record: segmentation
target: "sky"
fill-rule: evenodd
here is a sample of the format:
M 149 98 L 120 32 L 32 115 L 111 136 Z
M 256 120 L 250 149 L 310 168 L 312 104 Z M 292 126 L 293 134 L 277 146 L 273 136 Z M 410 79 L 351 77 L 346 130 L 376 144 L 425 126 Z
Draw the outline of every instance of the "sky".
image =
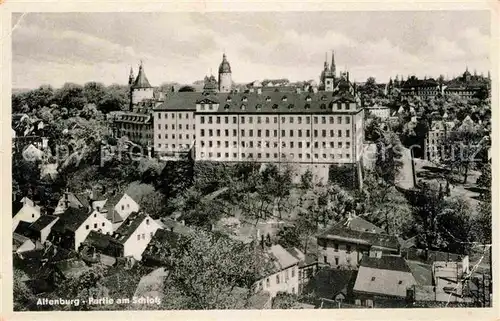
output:
M 174 13 L 29 13 L 24 15 L 14 14 L 12 18 L 12 74 L 13 88 L 35 88 L 43 84 L 59 87 L 68 82 L 83 84 L 89 81 L 101 82 L 107 85 L 114 83 L 126 84 L 131 66 L 136 74 L 141 59 L 149 82 L 155 87 L 167 82 L 191 83 L 211 73 L 216 76 L 224 51 L 231 66 L 233 80 L 238 83 L 247 83 L 255 80 L 287 78 L 293 81 L 319 79 L 327 51 L 329 63 L 334 49 L 337 71 L 348 70 L 353 81 L 364 81 L 372 75 L 379 82 L 387 82 L 389 77 L 415 75 L 419 77 L 437 77 L 441 74 L 452 77 L 464 72 L 467 65 L 471 72 L 487 73 L 489 69 L 490 17 L 488 11 L 397 11 L 331 12 L 244 12 Z

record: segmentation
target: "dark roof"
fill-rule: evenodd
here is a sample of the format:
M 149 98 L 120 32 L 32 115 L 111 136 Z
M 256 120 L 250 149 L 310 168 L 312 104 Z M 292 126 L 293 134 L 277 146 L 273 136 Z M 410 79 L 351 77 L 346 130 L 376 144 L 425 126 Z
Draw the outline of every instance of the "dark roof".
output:
M 370 245 L 378 247 L 382 247 L 395 250 L 399 248 L 399 243 L 397 237 L 389 235 L 367 232 L 353 230 L 339 226 L 334 226 L 319 235 L 318 238 L 324 238 L 331 239 L 353 243 L 358 244 L 363 244 Z
M 126 242 L 129 238 L 144 220 L 144 219 L 149 218 L 151 221 L 152 219 L 143 212 L 134 212 L 129 215 L 125 220 L 118 228 L 113 235 L 117 242 L 122 243 Z
M 324 269 L 318 271 L 316 275 L 307 283 L 304 289 L 304 293 L 314 293 L 317 298 L 334 299 L 337 294 L 344 293 L 345 295 L 353 289 L 348 287 L 352 287 L 358 271 L 352 270 Z
M 14 231 L 14 233 L 15 233 L 22 236 L 27 237 L 29 238 L 33 236 L 33 231 L 30 227 L 32 223 L 21 221 L 20 220 L 17 226 Z
M 13 202 L 12 205 L 12 217 L 13 217 L 21 210 L 24 205 L 22 202 Z
M 132 87 L 133 88 L 152 88 L 144 72 L 142 64 L 141 64 L 139 68 L 139 71 L 137 76 Z
M 219 66 L 219 73 L 231 73 L 231 68 L 229 62 L 228 62 L 225 54 L 223 54 L 223 59 L 220 65 Z
M 419 79 L 413 76 L 414 77 L 411 77 L 403 83 L 402 87 L 403 89 L 407 89 L 424 87 L 435 87 L 439 86 L 439 84 L 436 80 L 432 78 L 426 79 Z
M 88 235 L 84 242 L 84 244 L 86 244 L 94 247 L 98 249 L 107 249 L 113 244 L 119 244 L 111 235 L 103 234 L 95 231 L 91 231 Z
M 58 217 L 61 218 L 54 224 L 53 229 L 60 232 L 70 231 L 73 232 L 77 230 L 91 214 L 87 212 L 87 209 L 82 209 L 70 207 Z
M 366 256 L 363 256 L 360 262 L 360 267 L 366 267 L 375 269 L 397 271 L 412 273 L 410 269 L 406 263 L 405 259 L 399 256 L 387 255 L 379 258 Z
M 350 229 L 353 230 L 365 232 L 371 232 L 376 233 L 385 234 L 385 231 L 372 223 L 364 219 L 357 216 L 354 216 L 346 218 L 334 226 L 342 227 L 342 226 Z
M 336 93 L 328 92 L 309 93 L 307 92 L 299 93 L 293 92 L 289 93 L 275 92 L 261 93 L 216 93 L 208 94 L 188 92 L 173 93 L 167 96 L 165 102 L 153 110 L 157 111 L 168 110 L 175 110 L 196 111 L 196 103 L 219 103 L 219 108 L 213 112 L 222 113 L 283 113 L 287 114 L 294 113 L 331 113 L 332 106 L 336 112 L 335 102 L 355 102 L 355 98 L 348 92 L 340 92 Z
M 31 222 L 30 229 L 37 231 L 40 231 L 46 227 L 56 219 L 58 218 L 57 216 L 49 215 L 43 215 L 34 222 L 32 224 Z

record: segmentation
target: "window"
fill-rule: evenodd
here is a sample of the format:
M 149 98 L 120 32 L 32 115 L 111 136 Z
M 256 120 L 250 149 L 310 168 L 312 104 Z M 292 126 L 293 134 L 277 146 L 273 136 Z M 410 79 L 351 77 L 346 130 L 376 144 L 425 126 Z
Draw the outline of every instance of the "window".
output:
M 350 124 L 350 122 L 351 118 L 348 116 L 346 116 L 346 124 Z
M 339 265 L 339 258 L 337 257 L 335 257 L 335 265 Z
M 350 130 L 346 130 L 346 137 L 350 137 Z
M 213 119 L 212 116 L 209 116 L 208 119 L 208 124 L 212 124 L 213 123 Z
M 161 113 L 158 113 L 158 119 L 161 119 Z M 166 117 L 165 116 L 165 118 L 166 118 Z
M 243 116 L 241 116 L 241 123 L 244 124 L 245 124 L 245 117 Z
M 102 224 L 103 228 L 105 225 L 104 221 Z
M 322 257 L 324 258 L 324 263 L 328 263 L 328 261 L 327 256 Z
M 229 158 L 229 153 L 225 153 L 225 158 Z M 228 143 L 227 141 L 226 143 Z
M 225 129 L 225 136 L 228 137 L 229 135 L 229 130 L 227 129 Z
M 121 210 L 124 210 L 125 209 L 124 205 L 121 205 Z
M 137 240 L 140 240 L 141 235 L 139 233 L 137 236 Z
M 308 116 L 306 116 L 306 124 L 310 124 L 310 117 Z
M 310 130 L 308 130 L 310 129 L 306 130 L 306 137 L 310 137 Z
M 270 122 L 269 117 L 266 117 L 265 120 L 266 124 L 269 124 Z
M 319 144 L 316 140 L 316 142 L 314 142 L 314 148 L 319 148 Z
M 334 117 L 330 116 L 329 118 L 329 122 L 330 124 L 334 124 Z
M 253 129 L 250 129 L 249 132 L 249 136 L 252 137 L 253 137 Z
M 205 135 L 205 130 L 203 129 L 201 129 L 200 132 L 201 137 L 204 137 Z
M 270 287 L 270 280 L 268 277 L 266 280 L 266 287 Z
M 248 120 L 249 124 L 253 124 L 253 117 L 248 117 Z
M 292 140 L 290 143 L 290 148 L 294 148 L 294 143 Z
M 322 124 L 326 124 L 326 117 L 324 116 L 322 116 Z
M 87 230 L 91 227 L 89 225 L 86 225 L 86 230 Z
M 342 142 L 338 142 L 338 148 L 342 148 Z
M 298 137 L 302 137 L 302 130 L 299 129 L 298 132 Z
M 298 123 L 301 124 L 302 122 L 302 117 L 298 116 L 300 117 L 297 117 Z
M 270 132 L 268 131 L 270 130 L 265 130 L 265 136 L 268 137 L 269 137 Z
M 221 153 L 219 151 L 217 154 L 217 158 L 220 158 L 221 157 Z
M 295 267 L 293 267 L 291 271 L 291 276 L 292 278 L 295 277 Z
M 237 117 L 233 117 L 233 124 L 237 124 Z
M 284 137 L 286 136 L 285 130 L 281 130 L 281 136 Z
M 299 141 L 298 143 L 298 147 L 301 148 L 302 148 L 302 141 Z
M 233 136 L 237 136 L 237 130 L 235 129 L 233 129 Z
M 285 117 L 281 117 L 281 123 L 285 123 L 286 119 L 285 121 Z
M 276 275 L 276 284 L 279 284 L 280 282 L 280 280 L 279 275 Z
M 261 122 L 261 116 L 258 116 L 257 119 L 257 123 L 260 124 Z
M 295 136 L 293 134 L 293 130 L 290 130 L 290 132 L 289 136 L 291 137 Z
M 314 124 L 318 124 L 318 117 L 316 116 L 314 116 Z
M 314 137 L 318 137 L 318 130 L 314 130 Z
M 229 143 L 227 140 L 225 143 L 225 148 L 229 148 Z
M 242 129 L 241 132 L 241 136 L 244 137 L 245 137 L 245 130 Z
M 97 228 L 98 226 L 98 224 L 96 223 L 94 223 L 94 228 Z
M 398 284 L 400 285 L 404 282 L 402 280 L 399 280 Z
M 322 130 L 322 137 L 326 137 L 326 130 Z
M 337 252 L 338 252 L 339 249 L 339 245 L 338 244 L 334 244 L 334 251 Z
M 209 136 L 212 137 L 213 135 L 213 130 L 211 129 L 209 129 Z
M 338 130 L 338 137 L 342 137 L 342 130 Z
M 350 142 L 346 142 L 346 149 L 349 149 L 350 147 Z
M 289 117 L 289 121 L 291 125 L 292 124 L 294 123 L 294 118 L 293 117 Z
M 352 246 L 348 245 L 346 247 L 346 253 L 350 253 L 351 251 L 351 247 Z
M 276 137 L 277 137 L 278 130 L 277 132 L 277 130 L 273 130 L 273 136 Z
M 275 124 L 277 124 L 278 120 L 277 121 L 277 117 L 273 117 L 275 118 L 273 119 Z
M 375 281 L 376 277 L 372 277 L 371 280 L 371 281 Z

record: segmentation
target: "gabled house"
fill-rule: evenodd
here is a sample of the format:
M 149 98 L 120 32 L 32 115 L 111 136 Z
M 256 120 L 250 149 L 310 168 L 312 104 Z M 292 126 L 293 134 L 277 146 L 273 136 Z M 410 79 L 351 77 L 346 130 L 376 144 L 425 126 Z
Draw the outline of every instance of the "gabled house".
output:
M 354 284 L 357 275 L 357 271 L 353 270 L 325 269 L 320 269 L 309 281 L 304 287 L 302 294 L 304 295 L 313 297 L 317 301 L 332 301 L 344 303 L 349 303 L 352 301 Z
M 127 218 L 113 234 L 99 236 L 94 233 L 91 234 L 89 239 L 85 243 L 101 253 L 114 257 L 132 257 L 136 260 L 141 260 L 143 253 L 157 231 L 161 226 L 145 213 L 139 212 L 129 215 Z
M 64 247 L 73 249 L 78 251 L 82 242 L 86 239 L 87 235 L 93 230 L 103 234 L 110 233 L 112 232 L 112 224 L 104 215 L 96 211 L 90 213 L 80 208 L 69 207 L 64 213 L 59 216 L 59 220 L 54 224 L 49 238 L 52 242 L 60 245 Z
M 16 253 L 20 253 L 35 250 L 36 246 L 35 242 L 29 238 L 23 235 L 14 232 L 13 237 L 13 252 Z
M 261 278 L 255 283 L 255 292 L 265 291 L 269 293 L 271 298 L 273 298 L 280 292 L 285 292 L 291 294 L 298 294 L 299 285 L 298 270 L 299 260 L 296 258 L 284 248 L 280 245 L 272 245 L 271 247 L 265 250 L 265 256 L 269 263 L 269 268 L 266 268 L 261 275 Z
M 27 222 L 31 223 L 37 220 L 41 215 L 41 207 L 35 204 L 36 203 L 27 197 L 24 197 L 20 202 L 16 202 L 13 204 L 12 213 L 13 216 L 12 221 L 12 230 L 14 231 L 19 223 L 20 222 Z
M 304 285 L 308 283 L 311 278 L 318 272 L 318 262 L 316 254 L 310 253 L 305 254 L 298 249 L 294 247 L 295 248 L 287 248 L 287 251 L 291 254 L 297 259 L 299 260 L 299 266 L 298 264 L 299 269 L 298 274 L 299 272 L 299 293 L 301 293 Z
M 319 250 L 319 263 L 325 265 L 337 268 L 357 269 L 360 261 L 364 256 L 373 257 L 380 257 L 384 254 L 400 254 L 398 239 L 394 236 L 383 233 L 381 229 L 361 218 L 352 216 L 346 220 L 327 229 L 318 235 L 317 239 Z
M 59 217 L 52 215 L 42 215 L 40 218 L 31 224 L 30 223 L 29 229 L 33 231 L 33 233 L 35 236 L 37 241 L 39 241 L 43 245 L 46 241 L 51 232 L 51 230 L 54 225 L 59 219 Z
M 370 257 L 366 256 L 361 260 L 359 269 L 353 289 L 354 300 L 356 305 L 362 305 L 370 308 L 377 307 L 387 308 L 394 307 L 402 307 L 406 306 L 407 290 L 417 284 L 417 283 L 411 271 L 404 258 L 394 255 L 385 255 L 381 257 Z
M 89 197 L 87 193 L 80 193 L 64 192 L 57 205 L 54 211 L 54 215 L 58 215 L 63 213 L 69 208 L 76 208 L 81 209 L 87 212 L 91 210 L 91 206 Z
M 122 194 L 116 194 L 109 197 L 100 211 L 102 213 L 112 222 L 114 230 L 118 229 L 121 224 L 125 221 L 130 214 L 135 212 L 139 212 L 140 207 L 138 203 L 130 196 L 126 193 Z

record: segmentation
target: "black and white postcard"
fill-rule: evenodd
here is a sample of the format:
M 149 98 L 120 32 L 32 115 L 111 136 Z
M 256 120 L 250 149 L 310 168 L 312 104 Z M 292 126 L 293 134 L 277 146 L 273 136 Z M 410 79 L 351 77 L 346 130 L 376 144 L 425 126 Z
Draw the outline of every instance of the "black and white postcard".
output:
M 139 319 L 154 313 L 218 310 L 217 319 L 236 310 L 243 314 L 257 311 L 256 318 L 276 310 L 288 310 L 278 318 L 351 315 L 371 320 L 382 317 L 380 309 L 392 309 L 398 318 L 419 318 L 432 309 L 435 319 L 446 310 L 450 319 L 468 311 L 492 319 L 497 296 L 495 282 L 496 235 L 493 231 L 494 114 L 498 114 L 497 54 L 493 52 L 498 19 L 491 5 L 441 8 L 373 6 L 321 7 L 321 3 L 297 6 L 252 4 L 202 5 L 185 8 L 109 3 L 100 10 L 96 1 L 92 7 L 53 3 L 47 7 L 6 3 L 3 39 L 4 137 L 4 213 L 2 239 L 7 247 L 2 255 L 7 272 L 2 281 L 14 314 L 2 312 L 8 321 L 21 311 L 36 319 L 49 316 L 54 312 L 140 311 Z

